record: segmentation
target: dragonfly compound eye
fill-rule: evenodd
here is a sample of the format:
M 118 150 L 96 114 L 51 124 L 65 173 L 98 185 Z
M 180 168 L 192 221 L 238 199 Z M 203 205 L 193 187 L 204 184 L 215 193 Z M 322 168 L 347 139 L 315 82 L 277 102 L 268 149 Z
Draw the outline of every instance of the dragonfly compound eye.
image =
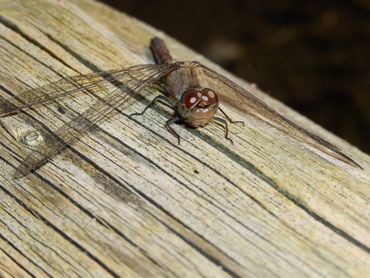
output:
M 200 127 L 205 125 L 211 121 L 214 115 L 218 109 L 218 101 L 217 94 L 209 88 L 197 89 L 192 88 L 184 92 L 178 104 L 178 111 L 180 115 L 185 122 L 191 126 L 196 127 Z

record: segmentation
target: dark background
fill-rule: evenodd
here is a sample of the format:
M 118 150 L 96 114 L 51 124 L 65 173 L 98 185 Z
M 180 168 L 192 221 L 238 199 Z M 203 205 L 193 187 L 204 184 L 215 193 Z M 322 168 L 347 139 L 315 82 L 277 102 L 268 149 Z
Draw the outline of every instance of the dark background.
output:
M 181 1 L 159 0 L 127 0 L 123 1 L 105 0 L 106 3 L 142 20 L 174 37 L 247 81 L 256 83 L 259 87 L 316 122 L 370 154 L 370 1 L 303 1 L 285 0 L 269 1 L 265 0 L 253 1 L 232 0 L 214 1 L 189 0 Z

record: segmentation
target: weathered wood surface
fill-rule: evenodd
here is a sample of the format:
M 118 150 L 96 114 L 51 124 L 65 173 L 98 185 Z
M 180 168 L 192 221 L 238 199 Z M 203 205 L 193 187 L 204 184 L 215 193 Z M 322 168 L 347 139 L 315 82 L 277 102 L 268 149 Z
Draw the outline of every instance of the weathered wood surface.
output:
M 171 114 L 157 107 L 141 118 L 128 119 L 127 115 L 141 110 L 154 95 L 146 93 L 143 102 L 132 100 L 129 106 L 85 135 L 75 144 L 33 174 L 19 180 L 11 179 L 14 169 L 27 150 L 1 130 L 0 151 L 0 277 L 52 276 L 75 277 L 143 276 L 148 277 L 227 277 L 232 276 L 255 277 L 322 277 L 370 277 L 370 157 L 252 87 L 249 87 L 261 98 L 290 118 L 334 143 L 365 168 L 360 170 L 335 160 L 296 141 L 267 125 L 247 115 L 238 114 L 230 107 L 224 107 L 234 119 L 244 119 L 246 127 L 232 126 L 231 133 L 235 146 L 229 144 L 218 127 L 211 125 L 198 131 L 175 126 L 183 139 L 180 146 L 162 125 Z M 159 31 L 97 2 L 85 0 L 71 1 L 25 1 L 1 0 L 0 5 L 0 95 L 5 97 L 68 75 L 136 64 L 153 63 L 147 47 L 149 39 Z M 64 116 L 52 105 L 28 113 L 47 126 L 57 125 Z M 214 67 L 207 61 L 164 35 L 174 56 L 180 59 L 195 59 Z M 0 120 L 4 126 L 16 133 L 23 129 L 16 117 Z M 87 106 L 92 100 L 76 98 L 62 103 L 76 109 Z

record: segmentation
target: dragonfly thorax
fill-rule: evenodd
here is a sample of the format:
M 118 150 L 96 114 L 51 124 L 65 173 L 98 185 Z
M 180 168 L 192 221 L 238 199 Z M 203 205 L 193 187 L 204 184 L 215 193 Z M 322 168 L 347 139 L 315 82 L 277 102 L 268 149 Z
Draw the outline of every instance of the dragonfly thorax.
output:
M 196 127 L 200 127 L 204 126 L 210 122 L 216 113 L 218 109 L 218 98 L 216 93 L 212 90 L 208 88 L 192 88 L 185 91 L 180 98 L 177 105 L 177 109 L 179 114 L 184 121 L 191 126 Z

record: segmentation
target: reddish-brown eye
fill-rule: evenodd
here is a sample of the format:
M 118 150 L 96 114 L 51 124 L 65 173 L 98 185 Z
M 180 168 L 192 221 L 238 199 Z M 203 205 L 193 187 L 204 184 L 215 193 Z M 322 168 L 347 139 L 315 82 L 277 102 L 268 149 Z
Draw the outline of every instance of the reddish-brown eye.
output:
M 210 89 L 208 88 L 201 89 L 203 90 L 191 89 L 187 90 L 183 95 L 181 101 L 187 108 L 191 108 L 195 106 L 201 107 L 205 107 L 213 105 L 219 102 L 216 94 Z
M 183 95 L 181 101 L 187 108 L 195 107 L 193 106 L 197 104 L 198 102 L 199 104 L 199 100 L 201 96 L 201 94 L 198 90 L 194 89 L 188 89 Z
M 213 120 L 213 116 L 217 113 L 218 107 L 218 100 L 217 96 L 215 92 L 208 88 L 202 88 L 204 89 L 197 88 L 193 88 L 184 92 L 180 100 L 177 105 L 177 110 L 179 114 L 184 121 L 191 126 L 196 127 L 204 126 Z
M 204 88 L 201 92 L 201 96 L 203 101 L 207 103 L 208 106 L 214 105 L 214 104 L 218 103 L 218 98 L 216 94 L 212 90 L 208 88 Z

